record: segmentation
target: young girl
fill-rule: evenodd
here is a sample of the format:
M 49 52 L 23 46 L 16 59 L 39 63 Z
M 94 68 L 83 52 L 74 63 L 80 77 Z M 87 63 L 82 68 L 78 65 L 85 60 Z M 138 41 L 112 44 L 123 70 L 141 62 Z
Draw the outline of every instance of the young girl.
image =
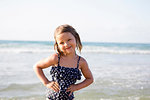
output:
M 73 100 L 74 96 L 73 92 L 81 89 L 88 86 L 89 85 L 93 82 L 93 77 L 91 72 L 85 59 L 76 54 L 76 47 L 81 53 L 82 46 L 79 35 L 73 27 L 69 25 L 60 25 L 56 30 L 54 35 L 55 41 L 54 47 L 57 52 L 58 53 L 53 54 L 50 56 L 38 62 L 34 65 L 34 70 L 37 76 L 48 89 L 47 96 L 46 96 L 48 100 Z M 48 67 L 51 66 L 52 66 L 50 73 L 52 77 L 52 81 L 49 81 L 45 76 L 42 70 L 43 69 Z M 81 78 L 81 71 L 85 78 L 81 83 L 75 84 L 77 80 L 80 80 Z

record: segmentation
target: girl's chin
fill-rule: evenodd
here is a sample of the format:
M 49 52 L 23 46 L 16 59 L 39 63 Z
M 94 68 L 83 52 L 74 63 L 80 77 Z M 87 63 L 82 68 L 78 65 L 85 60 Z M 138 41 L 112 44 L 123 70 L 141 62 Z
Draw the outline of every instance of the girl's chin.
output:
M 68 54 L 75 53 L 71 50 L 66 50 L 66 52 L 64 53 Z
M 67 54 L 74 53 L 71 51 L 66 51 Z

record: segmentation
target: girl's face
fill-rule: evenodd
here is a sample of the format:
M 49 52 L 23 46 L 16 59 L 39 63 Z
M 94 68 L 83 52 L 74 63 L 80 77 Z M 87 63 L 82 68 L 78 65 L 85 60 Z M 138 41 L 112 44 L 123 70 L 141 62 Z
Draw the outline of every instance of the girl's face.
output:
M 76 44 L 76 40 L 74 36 L 69 32 L 63 32 L 65 33 L 58 34 L 56 35 L 56 39 L 58 46 L 59 50 L 65 54 L 65 55 L 68 54 L 75 53 Z

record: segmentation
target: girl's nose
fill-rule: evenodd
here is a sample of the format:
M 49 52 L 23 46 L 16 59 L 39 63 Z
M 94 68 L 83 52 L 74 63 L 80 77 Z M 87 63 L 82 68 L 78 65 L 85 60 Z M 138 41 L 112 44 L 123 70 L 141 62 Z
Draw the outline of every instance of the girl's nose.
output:
M 68 42 L 67 42 L 63 45 L 68 46 Z

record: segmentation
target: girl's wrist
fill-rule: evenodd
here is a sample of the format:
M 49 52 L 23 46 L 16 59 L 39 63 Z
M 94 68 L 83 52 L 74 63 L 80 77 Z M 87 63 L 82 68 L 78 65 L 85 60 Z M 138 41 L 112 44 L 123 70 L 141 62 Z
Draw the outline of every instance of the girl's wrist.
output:
M 75 90 L 74 91 L 80 90 L 77 88 L 79 87 L 78 84 L 75 84 Z
M 50 83 L 50 81 L 46 80 L 48 81 L 46 81 L 42 84 L 44 84 L 44 86 L 48 86 L 46 85 Z

